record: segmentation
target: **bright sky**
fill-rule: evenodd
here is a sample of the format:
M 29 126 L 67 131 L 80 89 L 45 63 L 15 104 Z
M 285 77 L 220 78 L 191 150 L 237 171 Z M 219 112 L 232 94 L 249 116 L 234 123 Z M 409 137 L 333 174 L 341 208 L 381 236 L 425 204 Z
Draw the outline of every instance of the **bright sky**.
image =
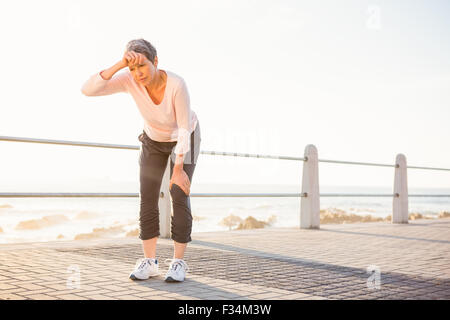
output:
M 450 168 L 450 1 L 346 1 L 344 6 L 338 1 L 263 1 L 259 0 L 195 1 L 0 1 L 1 58 L 0 135 L 138 145 L 137 137 L 144 126 L 132 97 L 124 93 L 103 97 L 84 97 L 79 90 L 89 76 L 116 63 L 122 57 L 127 41 L 142 37 L 151 42 L 158 51 L 159 67 L 180 74 L 187 82 L 193 108 L 202 125 L 202 150 L 208 150 L 302 156 L 306 145 L 313 144 L 318 148 L 319 158 L 367 162 L 394 163 L 397 153 L 405 153 L 409 165 Z M 138 187 L 138 151 L 128 151 L 4 142 L 0 142 L 0 189 L 6 191 L 105 191 L 104 182 L 114 185 L 114 192 L 135 192 Z M 201 155 L 194 177 L 195 183 L 301 184 L 301 162 L 223 157 Z M 319 169 L 321 185 L 393 186 L 394 170 L 389 168 L 321 163 Z M 450 187 L 450 172 L 415 170 L 407 172 L 410 187 Z

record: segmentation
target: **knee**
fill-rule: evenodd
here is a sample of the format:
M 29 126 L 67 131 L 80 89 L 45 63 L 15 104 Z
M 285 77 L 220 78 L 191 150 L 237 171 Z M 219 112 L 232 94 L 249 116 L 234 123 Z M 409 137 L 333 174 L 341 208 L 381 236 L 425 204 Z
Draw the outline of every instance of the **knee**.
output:
M 170 189 L 170 193 L 173 200 L 177 202 L 183 201 L 183 203 L 188 196 L 184 193 L 184 191 L 178 185 L 174 183 L 171 187 Z
M 190 199 L 178 185 L 173 184 L 170 191 L 172 197 L 173 211 L 172 221 L 177 224 L 186 225 L 191 225 L 192 223 L 191 208 L 190 203 Z

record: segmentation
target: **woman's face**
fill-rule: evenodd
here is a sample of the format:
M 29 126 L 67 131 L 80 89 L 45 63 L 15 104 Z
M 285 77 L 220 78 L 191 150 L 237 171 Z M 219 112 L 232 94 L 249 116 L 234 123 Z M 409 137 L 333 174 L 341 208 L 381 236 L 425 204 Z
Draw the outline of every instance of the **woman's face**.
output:
M 155 77 L 156 71 L 156 66 L 143 55 L 143 54 L 137 53 L 140 57 L 139 62 L 138 59 L 128 65 L 130 71 L 135 81 L 141 84 L 145 85 L 149 85 Z M 155 57 L 155 63 L 157 66 L 157 57 Z

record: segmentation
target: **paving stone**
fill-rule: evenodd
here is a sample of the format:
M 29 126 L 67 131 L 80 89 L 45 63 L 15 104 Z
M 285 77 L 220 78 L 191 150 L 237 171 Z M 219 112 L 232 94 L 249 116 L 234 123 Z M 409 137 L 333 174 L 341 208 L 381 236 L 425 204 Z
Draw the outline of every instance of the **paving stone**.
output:
M 418 299 L 435 299 L 450 298 L 450 257 L 448 251 L 450 240 L 450 219 L 440 219 L 433 222 L 416 220 L 405 226 L 382 223 L 342 225 L 322 225 L 320 231 L 304 230 L 293 228 L 276 228 L 194 234 L 193 239 L 186 251 L 185 258 L 190 268 L 185 282 L 177 284 L 166 284 L 163 279 L 166 268 L 161 268 L 161 275 L 141 283 L 131 281 L 128 276 L 138 258 L 142 257 L 141 241 L 130 239 L 116 239 L 88 242 L 68 241 L 64 243 L 41 243 L 38 248 L 20 245 L 0 245 L 0 299 L 23 299 L 25 295 L 36 298 L 40 296 L 65 299 L 74 298 L 99 299 L 103 296 L 109 299 L 181 299 L 192 296 L 198 299 L 226 298 L 231 299 L 272 299 L 295 297 L 301 299 L 409 299 L 413 296 Z M 365 270 L 370 264 L 380 267 L 380 290 L 370 290 L 366 287 L 370 274 Z M 159 239 L 157 249 L 157 257 L 161 261 L 174 255 L 170 239 Z M 80 270 L 80 289 L 68 289 L 67 281 L 72 274 L 66 272 L 69 266 L 78 266 Z
M 6 293 L 1 293 L 0 291 L 0 300 L 28 300 L 29 298 L 22 296 L 18 294 Z

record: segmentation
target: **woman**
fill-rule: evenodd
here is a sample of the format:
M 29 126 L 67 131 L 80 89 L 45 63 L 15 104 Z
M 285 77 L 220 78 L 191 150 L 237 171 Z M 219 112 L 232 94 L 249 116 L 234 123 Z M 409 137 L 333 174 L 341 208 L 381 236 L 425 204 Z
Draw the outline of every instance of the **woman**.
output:
M 81 92 L 87 96 L 100 96 L 123 92 L 131 94 L 144 120 L 144 129 L 138 138 L 141 142 L 141 149 L 139 158 L 140 172 L 140 232 L 139 237 L 142 241 L 144 258 L 139 260 L 129 278 L 135 280 L 144 280 L 159 274 L 156 256 L 156 244 L 159 233 L 159 215 L 158 202 L 162 178 L 170 156 L 170 190 L 173 212 L 171 227 L 171 236 L 174 242 L 174 255 L 165 278 L 166 281 L 183 281 L 188 267 L 183 258 L 187 243 L 191 241 L 192 219 L 189 193 L 193 175 L 199 153 L 201 137 L 199 122 L 195 113 L 190 107 L 190 99 L 186 84 L 183 78 L 170 71 L 157 69 L 158 59 L 156 49 L 147 41 L 143 39 L 129 41 L 122 59 L 111 67 L 91 76 L 82 87 Z M 127 71 L 114 75 L 120 70 L 127 67 Z

